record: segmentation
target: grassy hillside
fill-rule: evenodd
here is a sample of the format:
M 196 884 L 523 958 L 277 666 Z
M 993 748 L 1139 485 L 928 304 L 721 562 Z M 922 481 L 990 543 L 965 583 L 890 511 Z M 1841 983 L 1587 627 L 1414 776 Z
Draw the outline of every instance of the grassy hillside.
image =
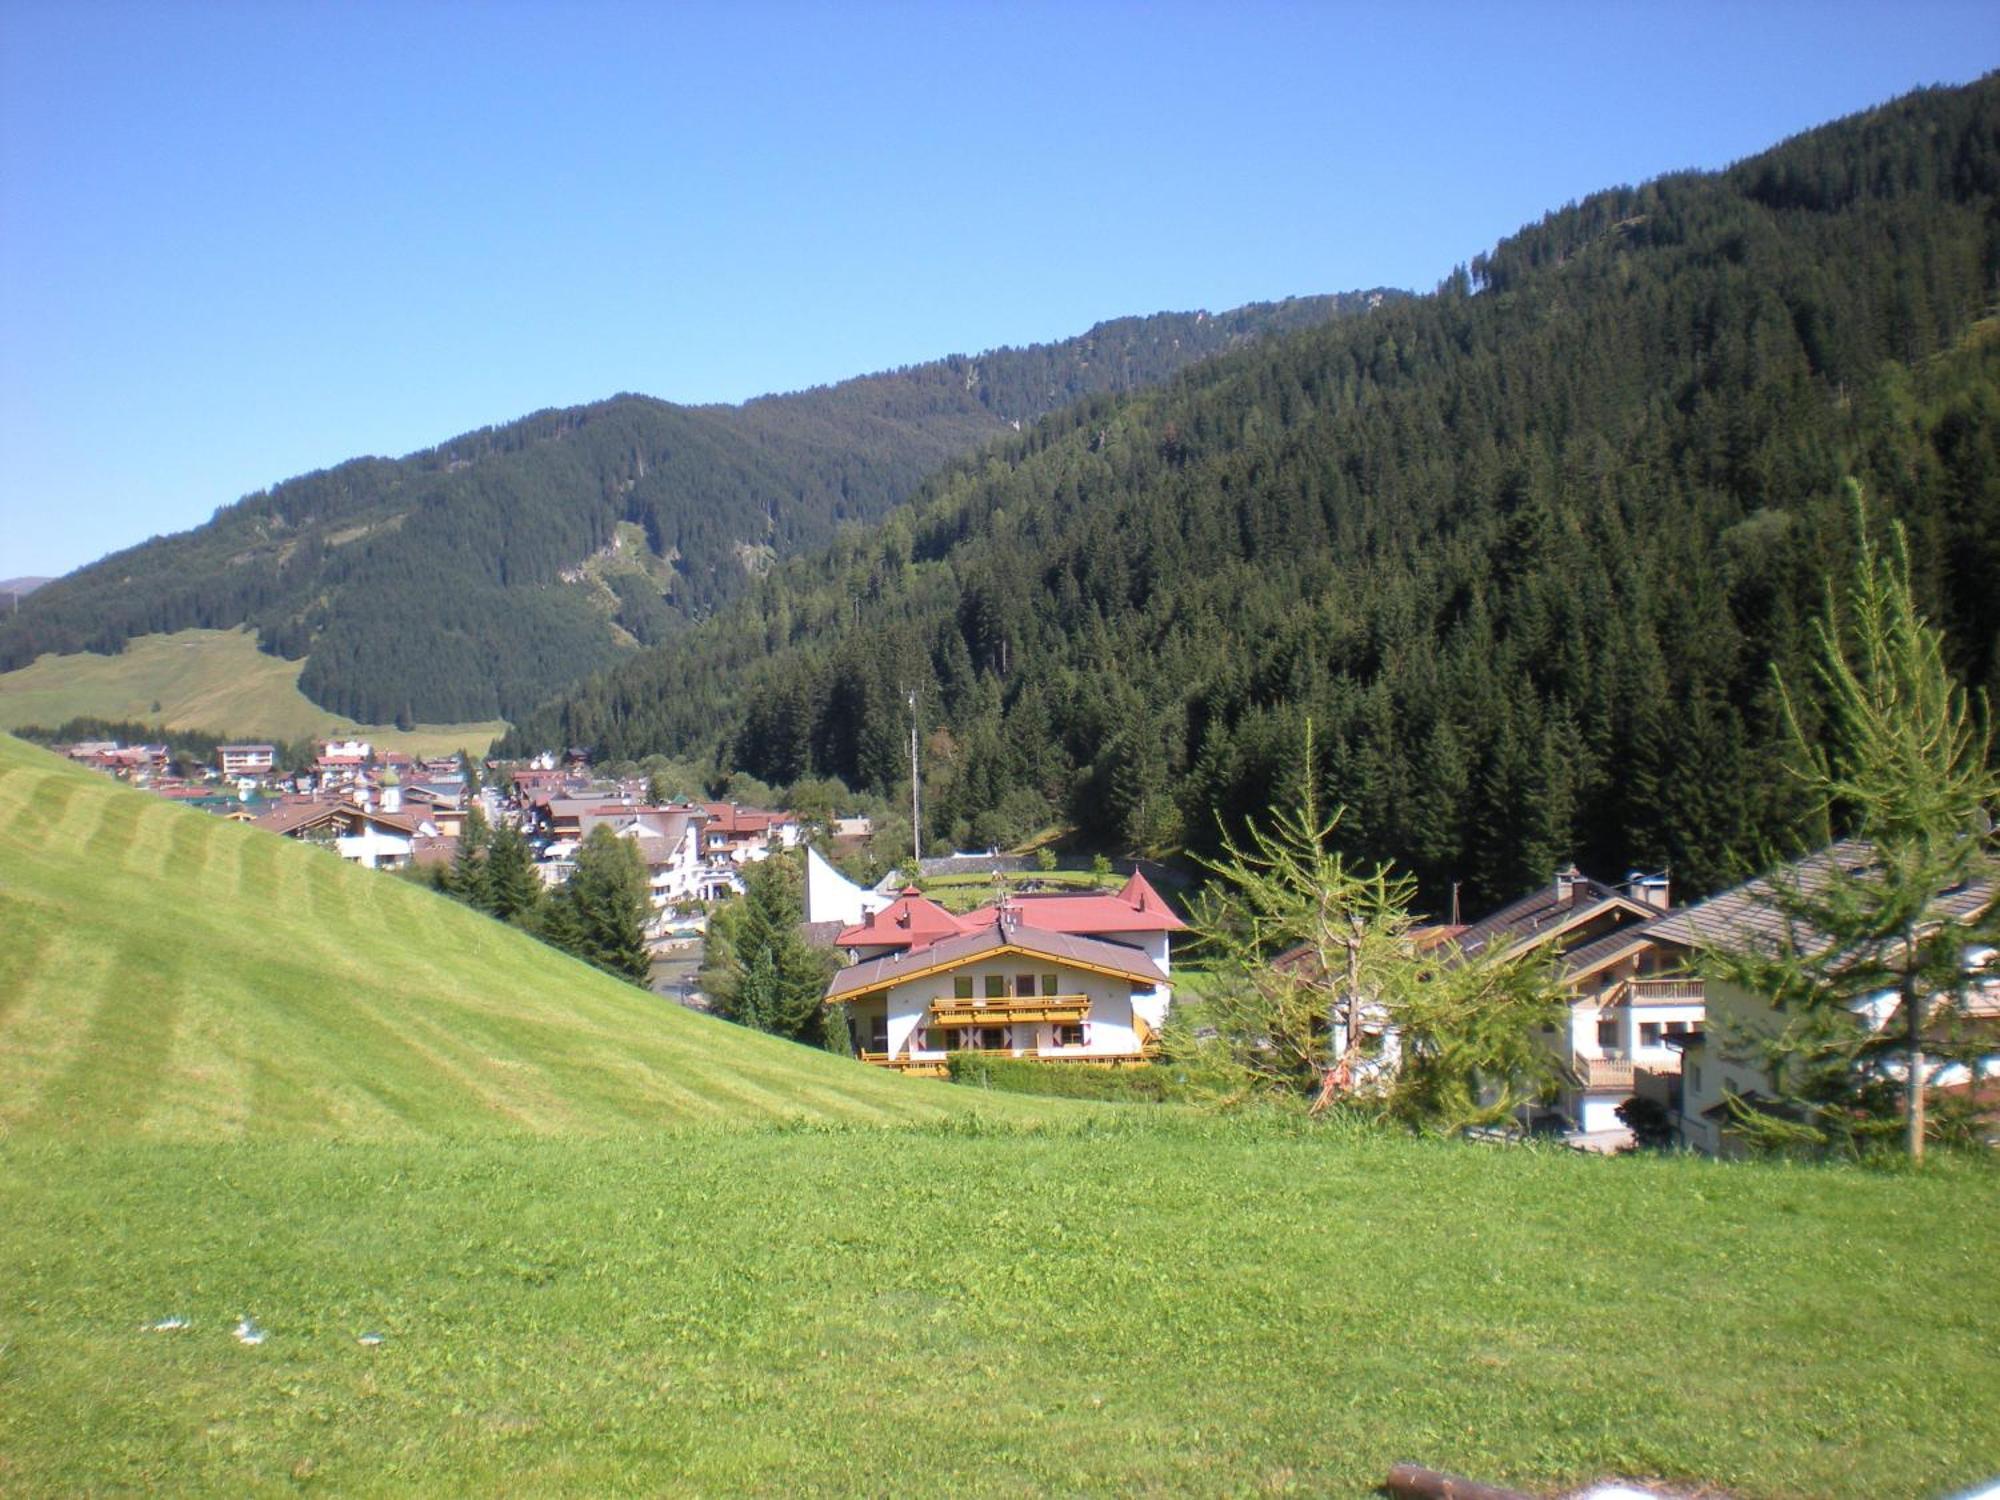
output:
M 414 885 L 345 865 L 331 854 L 136 793 L 0 736 L 0 1133 L 191 1141 L 241 1137 L 466 1135 L 497 1131 L 590 1133 L 673 1124 L 779 1119 L 890 1121 L 935 1118 L 966 1102 L 935 1084 L 917 1084 L 699 1017 L 603 975 Z M 1031 1109 L 995 1099 L 992 1110 L 1026 1118 Z
M 316 706 L 297 690 L 303 662 L 283 660 L 259 651 L 249 630 L 193 630 L 133 639 L 119 655 L 44 655 L 29 665 L 0 675 L 0 730 L 35 725 L 52 728 L 77 717 L 142 722 L 242 736 L 297 740 L 316 735 L 359 735 L 377 744 L 424 755 L 466 749 L 482 753 L 507 727 L 504 721 L 420 726 L 408 733 L 385 725 L 364 725 Z
M 1993 1173 L 1952 1169 L 1919 1176 L 1575 1157 L 1316 1131 L 1206 1128 L 1154 1114 L 1143 1128 L 1029 1132 L 922 1129 L 702 1133 L 576 1141 L 93 1148 L 0 1144 L 0 1489 L 17 1496 L 130 1490 L 229 1495 L 286 1491 L 299 1481 L 358 1494 L 1189 1494 L 1363 1496 L 1402 1458 L 1541 1488 L 1615 1471 L 1709 1483 L 1735 1497 L 1916 1497 L 1948 1494 L 1991 1472 L 2000 1447 L 1999 1295 L 1989 1261 L 2000 1190 Z M 257 1348 L 230 1336 L 245 1313 L 269 1332 Z M 143 1331 L 170 1315 L 192 1322 L 180 1332 Z

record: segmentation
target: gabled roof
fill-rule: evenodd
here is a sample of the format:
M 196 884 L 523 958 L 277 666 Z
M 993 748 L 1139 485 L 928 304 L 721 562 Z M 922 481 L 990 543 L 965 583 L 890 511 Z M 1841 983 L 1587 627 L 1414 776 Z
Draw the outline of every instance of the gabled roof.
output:
M 1457 937 L 1456 948 L 1469 957 L 1499 940 L 1518 947 L 1537 947 L 1604 914 L 1624 914 L 1639 922 L 1650 921 L 1658 915 L 1656 910 L 1590 878 L 1573 875 L 1541 887 L 1466 927 Z
M 895 901 L 879 912 L 870 914 L 860 923 L 842 930 L 836 939 L 836 945 L 842 947 L 880 947 L 913 950 L 927 947 L 943 938 L 954 937 L 973 929 L 970 919 L 959 919 L 911 886 L 905 888 Z
M 1558 967 L 1566 980 L 1572 983 L 1588 978 L 1593 972 L 1656 943 L 1655 932 L 1659 919 L 1642 924 L 1622 927 L 1564 952 L 1558 962 Z
M 1143 985 L 1165 985 L 1168 977 L 1143 953 L 1123 945 L 996 920 L 977 929 L 942 939 L 917 952 L 888 954 L 851 965 L 834 976 L 825 999 L 837 1004 L 900 983 L 955 969 L 973 961 L 1014 953 L 1055 962 Z
M 358 817 L 369 824 L 414 837 L 431 825 L 428 819 L 416 813 L 390 813 L 363 808 L 355 802 L 343 800 L 338 802 L 283 802 L 253 820 L 255 826 L 288 835 L 342 817 Z
M 711 822 L 711 831 L 737 837 L 765 835 L 774 826 L 795 822 L 797 817 L 789 812 L 750 808 L 731 803 L 706 803 L 701 808 Z
M 1135 873 L 1120 892 L 1052 893 L 1026 892 L 1010 896 L 1006 907 L 1023 923 L 1048 931 L 1085 935 L 1117 933 L 1172 932 L 1184 930 L 1187 925 L 1139 874 Z M 989 906 L 971 912 L 962 920 L 976 925 L 997 919 L 1000 908 Z
M 1815 931 L 1791 924 L 1775 902 L 1777 880 L 1790 880 L 1809 891 L 1840 876 L 1865 874 L 1876 858 L 1868 842 L 1848 838 L 1794 862 L 1788 866 L 1666 916 L 1651 925 L 1651 937 L 1686 948 L 1764 946 L 1775 948 L 1789 936 L 1799 948 L 1809 950 L 1825 941 Z M 1937 921 L 1966 921 L 1986 909 L 1995 896 L 1990 884 L 1978 882 L 1940 894 L 1932 910 Z

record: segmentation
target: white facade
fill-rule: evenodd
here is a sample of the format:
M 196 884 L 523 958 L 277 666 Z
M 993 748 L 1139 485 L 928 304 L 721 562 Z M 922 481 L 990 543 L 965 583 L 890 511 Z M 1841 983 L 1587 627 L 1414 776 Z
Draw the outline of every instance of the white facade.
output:
M 890 894 L 861 887 L 845 877 L 815 850 L 808 845 L 804 902 L 804 920 L 809 923 L 839 922 L 848 927 L 859 925 L 868 913 L 884 910 L 895 898 Z
M 397 868 L 409 862 L 413 848 L 413 838 L 405 834 L 394 833 L 368 822 L 358 833 L 339 836 L 334 840 L 334 847 L 341 857 L 367 868 Z
M 925 975 L 890 987 L 884 995 L 850 1002 L 848 1016 L 859 1051 L 941 1065 L 948 1059 L 953 1036 L 975 1031 L 976 1049 L 1013 1056 L 1050 1058 L 1137 1057 L 1164 1022 L 1172 996 L 1166 987 L 1135 986 L 1131 981 L 1091 972 L 1041 954 L 1003 950 L 970 960 L 950 971 Z M 994 1012 L 993 1022 L 968 1027 L 939 1025 L 935 1010 L 938 1003 Z M 1049 1002 L 1079 996 L 1086 1002 L 1080 1021 L 1019 1017 Z

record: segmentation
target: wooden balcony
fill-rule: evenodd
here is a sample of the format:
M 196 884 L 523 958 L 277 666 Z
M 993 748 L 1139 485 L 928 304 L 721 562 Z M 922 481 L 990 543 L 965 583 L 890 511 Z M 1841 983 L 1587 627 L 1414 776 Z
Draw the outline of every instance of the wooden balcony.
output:
M 1580 1087 L 1590 1091 L 1632 1090 L 1635 1083 L 1635 1065 L 1631 1059 L 1594 1058 L 1572 1053 L 1570 1070 Z
M 871 1065 L 895 1070 L 910 1076 L 933 1077 L 945 1077 L 948 1071 L 945 1061 L 937 1058 L 917 1058 L 904 1054 L 891 1056 L 888 1052 L 863 1050 L 860 1055 L 862 1061 Z
M 1083 1050 L 1027 1047 L 991 1049 L 988 1055 L 1020 1060 L 1104 1068 L 1147 1066 L 1157 1059 L 1159 1052 L 1156 1046 L 1137 1052 L 1111 1053 L 1091 1053 Z M 943 1055 L 918 1056 L 863 1050 L 859 1059 L 870 1065 L 898 1071 L 908 1076 L 943 1077 L 948 1075 L 948 1063 Z
M 931 1024 L 939 1027 L 997 1026 L 1019 1023 L 1076 1023 L 1087 1019 L 1091 1001 L 1088 995 L 1056 995 L 1048 996 L 991 997 L 982 999 L 938 998 L 930 1006 Z

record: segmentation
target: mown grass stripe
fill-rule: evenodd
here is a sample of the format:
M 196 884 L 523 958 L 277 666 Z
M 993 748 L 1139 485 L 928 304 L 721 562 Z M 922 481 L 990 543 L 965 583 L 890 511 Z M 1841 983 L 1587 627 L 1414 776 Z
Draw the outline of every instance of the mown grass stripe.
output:
M 9 789 L 18 795 L 6 828 L 7 838 L 24 846 L 48 843 L 65 815 L 69 804 L 79 790 L 77 783 L 70 779 L 44 775 L 9 784 Z
M 116 949 L 78 942 L 59 912 L 43 911 L 28 916 L 51 940 L 51 957 L 40 966 L 41 982 L 30 987 L 10 1015 L 0 1049 L 0 1121 L 15 1126 L 31 1125 L 61 1133 L 88 1129 L 101 1118 L 90 1110 L 72 1110 L 58 1086 L 79 1053 L 113 977 Z
M 32 921 L 28 902 L 10 897 L 4 889 L 0 891 L 0 959 L 0 1050 L 6 1046 L 5 1038 L 10 1016 L 23 1007 L 43 982 L 43 969 L 55 947 L 55 936 L 46 920 Z
M 148 809 L 142 804 L 131 804 L 103 799 L 86 799 L 77 804 L 77 816 L 72 820 L 67 818 L 59 831 L 86 858 L 103 861 L 119 861 L 135 841 L 134 832 Z
M 175 1140 L 239 1137 L 622 1133 L 690 1122 L 923 1120 L 950 1110 L 1025 1121 L 1074 1114 L 1071 1106 L 1002 1095 L 941 1102 L 942 1091 L 689 1014 L 406 881 L 348 866 L 330 854 L 147 797 L 0 737 L 1 896 L 30 895 L 43 915 L 16 926 L 42 935 L 45 947 L 15 944 L 23 997 L 0 1030 L 0 1094 L 11 1126 L 53 1134 L 84 1128 L 112 1137 Z M 106 992 L 110 963 L 149 992 Z M 95 836 L 79 848 L 64 836 L 87 826 Z
M 122 943 L 100 974 L 88 1025 L 69 1054 L 64 1068 L 48 1085 L 43 1109 L 57 1109 L 66 1117 L 88 1117 L 112 1114 L 136 1123 L 143 1120 L 161 1085 L 186 988 L 186 941 L 169 931 L 155 930 Z

